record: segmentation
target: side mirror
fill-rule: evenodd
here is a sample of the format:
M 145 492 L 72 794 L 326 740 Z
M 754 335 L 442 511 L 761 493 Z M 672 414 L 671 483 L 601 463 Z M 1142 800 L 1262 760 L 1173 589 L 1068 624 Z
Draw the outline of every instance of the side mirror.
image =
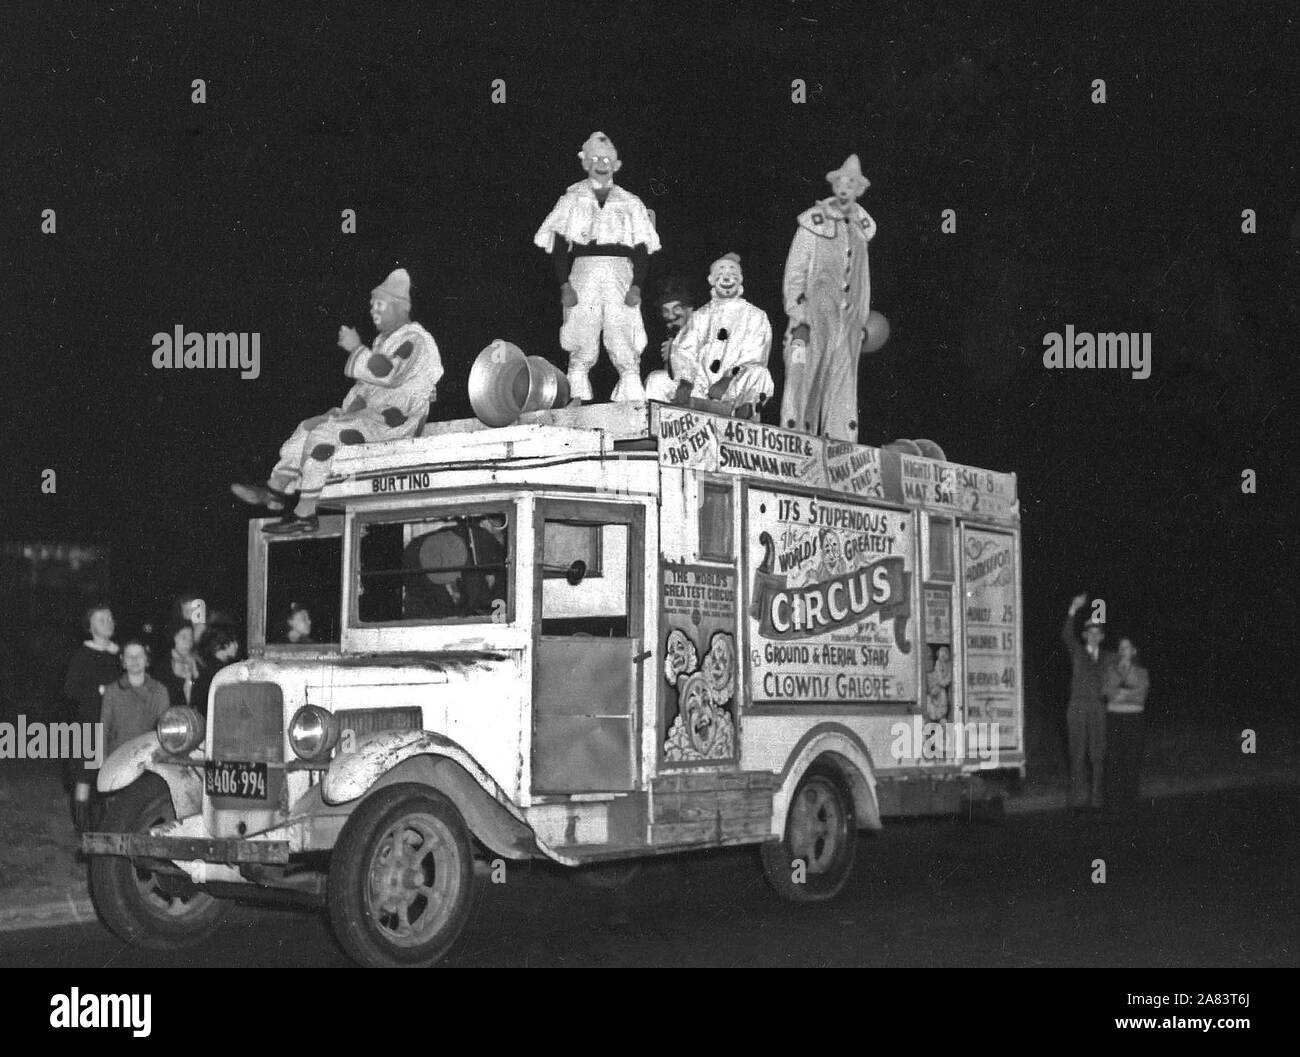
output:
M 570 585 L 574 586 L 578 586 L 586 576 L 587 572 L 587 564 L 581 559 L 576 559 L 568 568 L 565 578 Z

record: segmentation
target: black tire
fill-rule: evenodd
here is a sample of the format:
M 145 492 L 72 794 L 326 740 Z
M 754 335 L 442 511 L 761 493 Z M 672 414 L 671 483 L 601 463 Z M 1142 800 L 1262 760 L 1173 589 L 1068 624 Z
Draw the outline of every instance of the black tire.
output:
M 760 848 L 764 872 L 770 884 L 781 897 L 792 902 L 807 903 L 831 900 L 842 891 L 852 871 L 856 852 L 857 827 L 852 798 L 839 772 L 829 764 L 814 762 L 802 778 L 791 799 L 782 840 L 765 842 Z
M 429 967 L 445 957 L 458 938 L 470 915 L 474 896 L 473 855 L 469 833 L 456 806 L 441 793 L 416 783 L 386 786 L 361 803 L 348 818 L 332 854 L 327 885 L 329 913 L 336 936 L 347 954 L 361 965 L 373 967 Z
M 193 885 L 187 878 L 156 872 L 145 862 L 118 856 L 92 856 L 89 869 L 89 890 L 100 920 L 117 936 L 131 944 L 151 950 L 184 950 L 205 940 L 216 930 L 230 905 Z M 129 787 L 109 798 L 98 826 L 105 832 L 140 833 L 176 817 L 167 784 L 156 774 L 145 774 Z

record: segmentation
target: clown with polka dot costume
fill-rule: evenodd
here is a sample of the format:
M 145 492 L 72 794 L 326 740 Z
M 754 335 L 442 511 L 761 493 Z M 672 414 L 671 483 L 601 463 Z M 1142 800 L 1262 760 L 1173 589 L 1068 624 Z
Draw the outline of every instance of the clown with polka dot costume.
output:
M 767 367 L 772 339 L 771 325 L 765 313 L 742 297 L 744 287 L 740 258 L 730 252 L 712 263 L 709 273 L 711 296 L 709 303 L 693 313 L 670 347 L 671 379 L 665 371 L 652 372 L 645 384 L 647 398 L 683 404 L 687 397 L 706 398 L 728 403 L 737 417 L 756 418 L 762 406 L 774 393 L 773 381 Z
M 301 422 L 280 450 L 280 457 L 265 485 L 232 484 L 231 490 L 241 501 L 275 511 L 293 510 L 291 515 L 263 529 L 271 535 L 293 535 L 314 532 L 318 526 L 316 507 L 334 454 L 341 446 L 402 439 L 418 434 L 426 419 L 444 369 L 436 343 L 426 328 L 411 320 L 410 275 L 399 267 L 371 294 L 371 319 L 379 332 L 372 348 L 363 344 L 355 328 L 340 326 L 338 344 L 349 356 L 343 371 L 356 381 L 341 406 Z

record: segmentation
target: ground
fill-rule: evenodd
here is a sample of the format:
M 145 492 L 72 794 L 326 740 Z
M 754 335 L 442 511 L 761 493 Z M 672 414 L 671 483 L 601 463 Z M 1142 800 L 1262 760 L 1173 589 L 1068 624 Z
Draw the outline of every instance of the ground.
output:
M 1061 811 L 1014 814 L 998 825 L 919 819 L 859 839 L 858 867 L 843 896 L 830 905 L 794 906 L 780 902 L 763 881 L 752 848 L 710 852 L 653 864 L 622 890 L 600 891 L 576 885 L 562 870 L 544 865 L 509 867 L 504 885 L 482 880 L 474 915 L 448 965 L 586 967 L 813 966 L 1296 966 L 1296 814 L 1300 791 L 1295 785 L 1257 787 L 1161 799 L 1126 818 L 1082 823 Z M 211 941 L 185 954 L 157 955 L 124 947 L 95 922 L 0 935 L 0 967 L 346 966 L 322 916 L 310 912 L 240 909 Z M 1105 861 L 1106 883 L 1095 882 L 1098 858 Z
M 842 901 L 816 909 L 785 907 L 766 889 L 750 848 L 705 853 L 649 864 L 634 883 L 613 893 L 577 886 L 565 871 L 542 864 L 511 864 L 505 886 L 487 882 L 454 963 L 469 965 L 526 964 L 971 964 L 1278 965 L 1295 963 L 1296 803 L 1300 770 L 1292 756 L 1242 755 L 1231 731 L 1183 730 L 1152 736 L 1141 809 L 1121 817 L 1085 821 L 1065 812 L 1063 769 L 1056 752 L 1031 762 L 1031 779 L 1010 799 L 1008 819 L 994 826 L 941 819 L 890 821 L 882 833 L 862 835 L 854 880 Z M 94 920 L 58 771 L 49 764 L 5 761 L 0 770 L 0 965 L 287 964 L 340 964 L 343 959 L 320 916 L 308 912 L 240 909 L 205 949 L 171 959 L 125 949 Z M 1105 860 L 1106 884 L 1093 882 L 1097 859 Z

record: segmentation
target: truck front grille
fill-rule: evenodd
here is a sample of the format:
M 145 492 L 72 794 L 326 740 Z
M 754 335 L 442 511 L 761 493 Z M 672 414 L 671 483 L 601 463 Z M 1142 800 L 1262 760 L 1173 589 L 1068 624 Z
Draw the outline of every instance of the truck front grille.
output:
M 340 731 L 352 731 L 355 737 L 388 730 L 419 730 L 422 726 L 422 717 L 421 710 L 417 705 L 408 707 L 395 707 L 339 710 L 335 714 L 340 724 Z
M 280 687 L 273 683 L 249 683 L 221 687 L 216 691 L 213 708 L 211 755 L 213 759 L 276 763 L 284 761 L 284 736 L 283 697 Z

